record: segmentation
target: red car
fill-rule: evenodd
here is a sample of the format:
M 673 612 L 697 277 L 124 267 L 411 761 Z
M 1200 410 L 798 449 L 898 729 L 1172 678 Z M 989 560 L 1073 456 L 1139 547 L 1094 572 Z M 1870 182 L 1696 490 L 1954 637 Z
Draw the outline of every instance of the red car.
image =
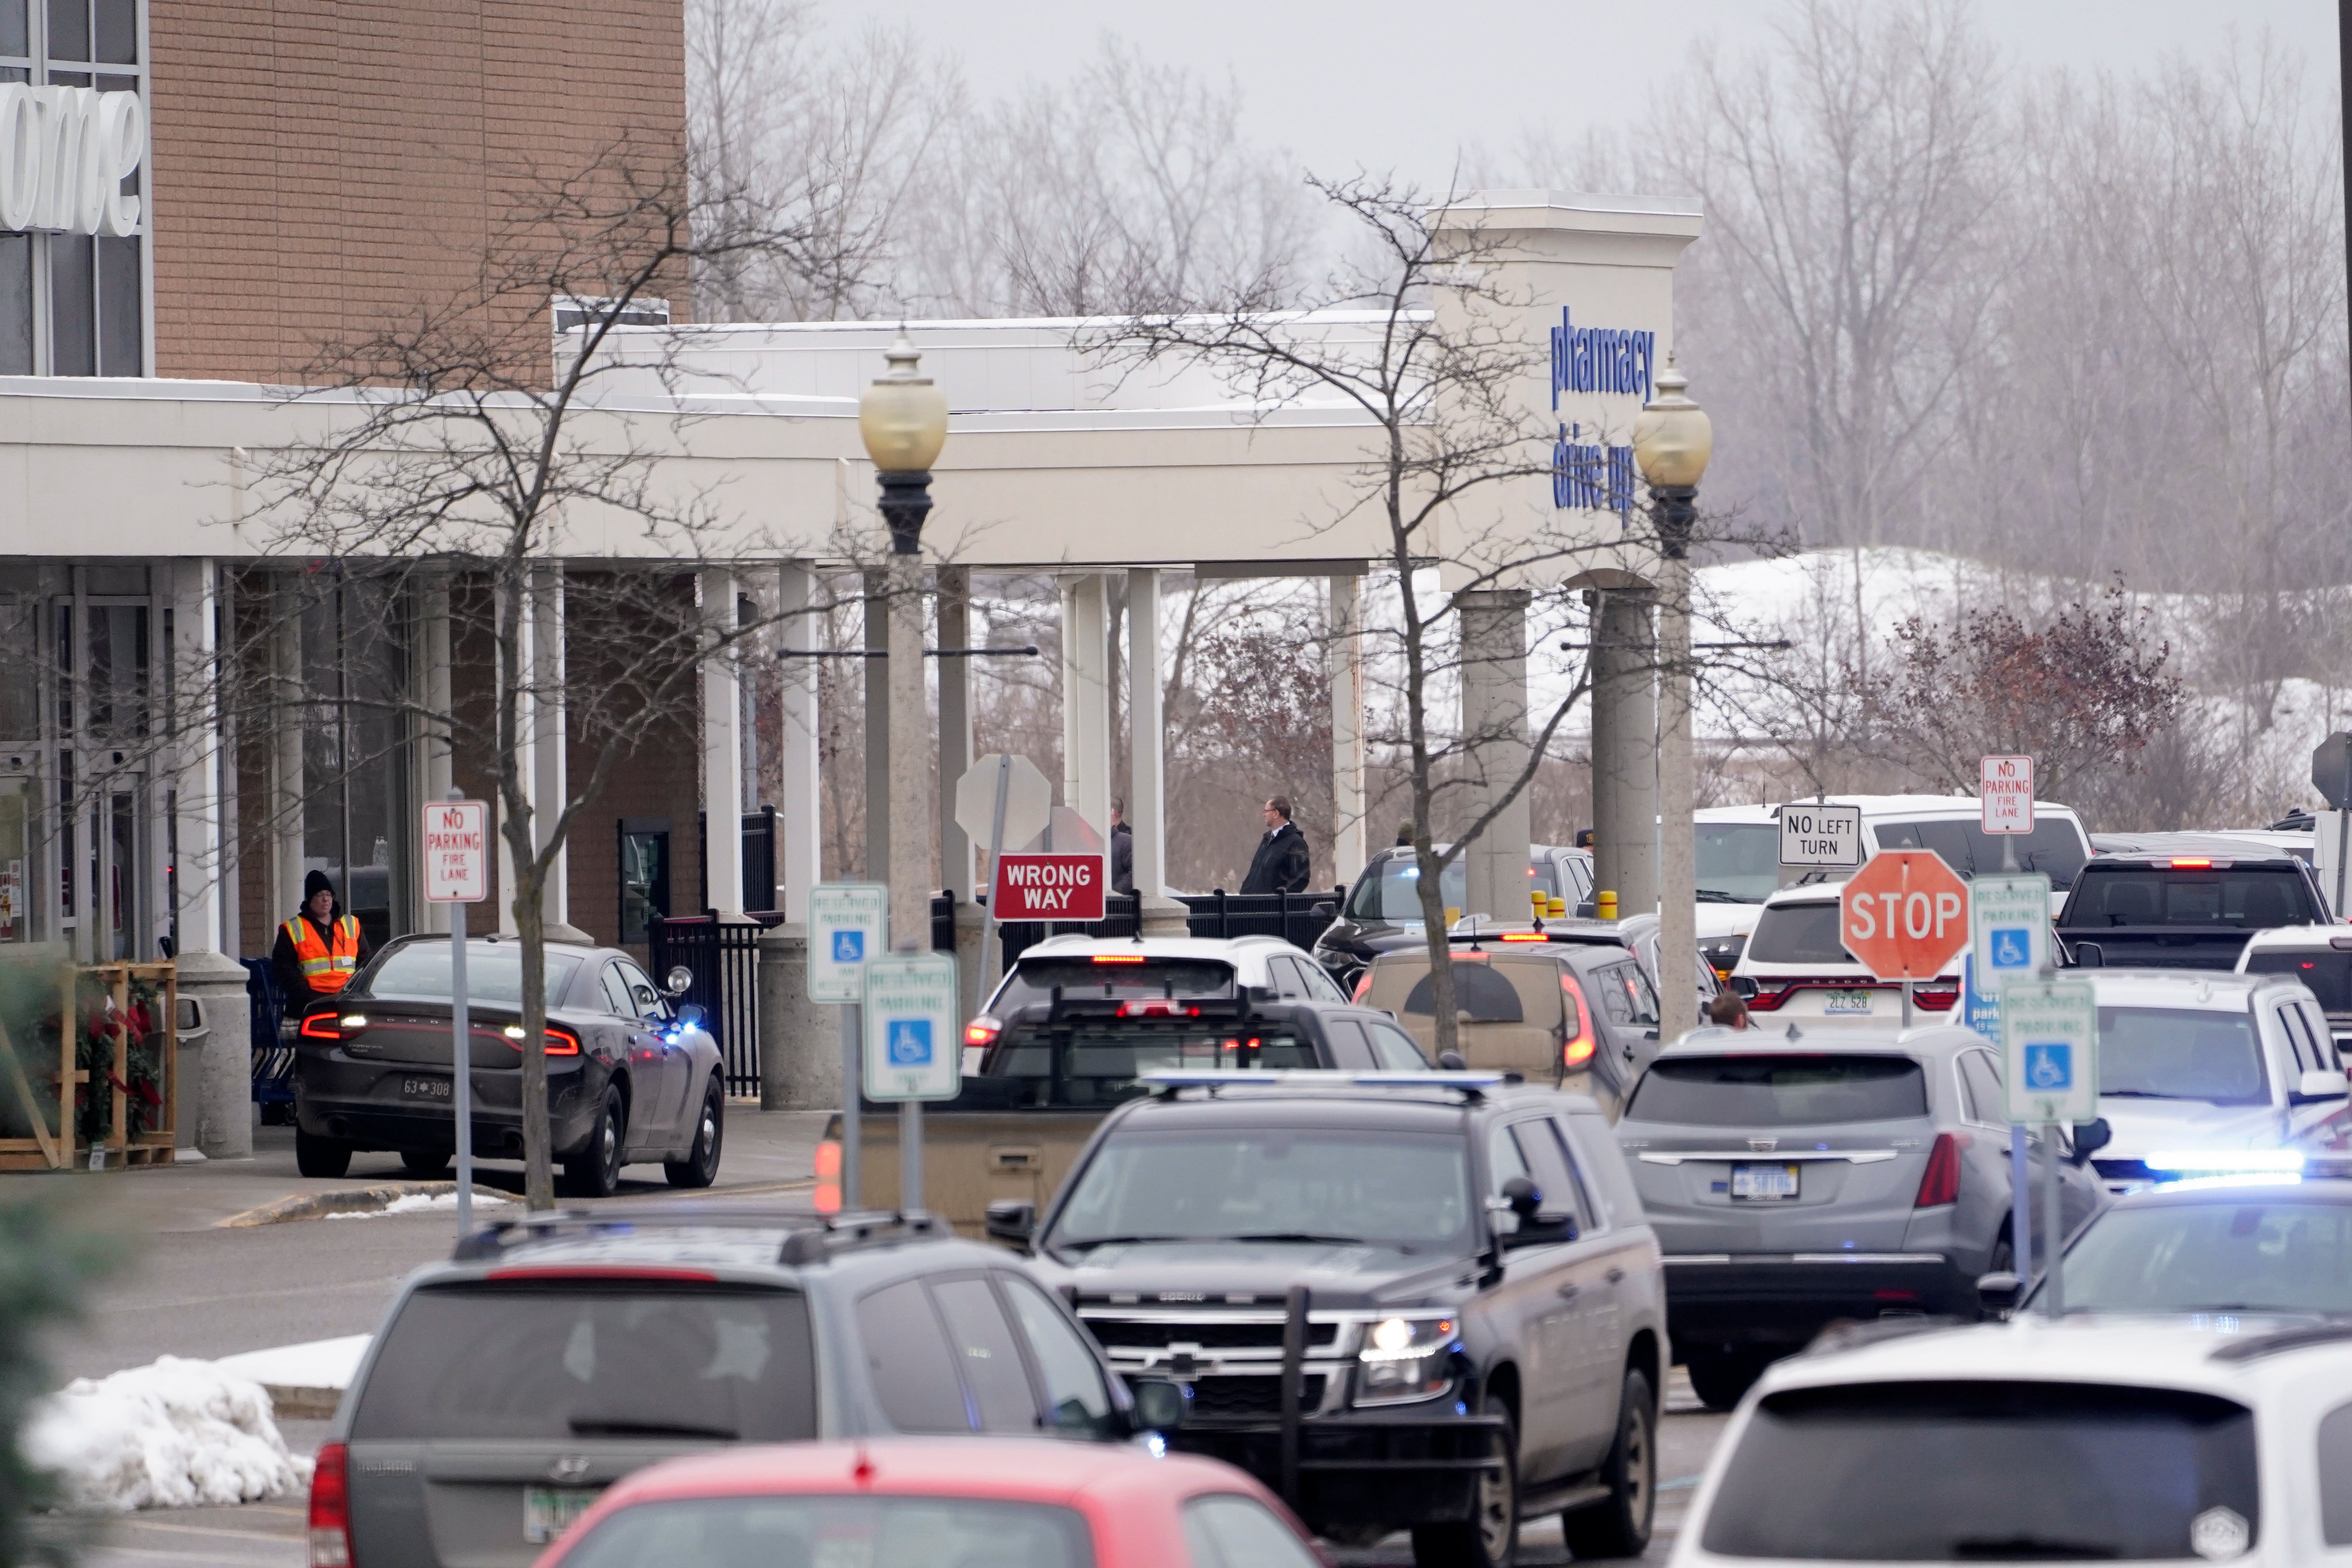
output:
M 897 1439 L 739 1447 L 649 1467 L 616 1483 L 541 1558 L 537 1568 L 1328 1568 L 1328 1562 L 1277 1499 L 1246 1474 L 1217 1461 L 1176 1454 L 1159 1458 L 1139 1447 L 1096 1447 L 1052 1440 Z

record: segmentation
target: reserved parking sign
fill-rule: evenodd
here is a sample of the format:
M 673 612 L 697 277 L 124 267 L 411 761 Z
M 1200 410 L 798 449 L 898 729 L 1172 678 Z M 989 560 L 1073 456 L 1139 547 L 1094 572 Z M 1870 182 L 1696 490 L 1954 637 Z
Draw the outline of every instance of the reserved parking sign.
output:
M 866 1099 L 879 1102 L 951 1099 L 961 1091 L 961 1061 L 956 1015 L 958 998 L 956 962 L 951 953 L 929 952 L 874 956 L 865 963 L 865 1049 L 863 1074 Z
M 2097 1012 L 2093 988 L 2079 981 L 2017 980 L 2000 989 L 2000 1008 L 2005 1061 L 2005 1095 L 2010 1120 L 2014 1124 L 2084 1123 L 2098 1116 Z

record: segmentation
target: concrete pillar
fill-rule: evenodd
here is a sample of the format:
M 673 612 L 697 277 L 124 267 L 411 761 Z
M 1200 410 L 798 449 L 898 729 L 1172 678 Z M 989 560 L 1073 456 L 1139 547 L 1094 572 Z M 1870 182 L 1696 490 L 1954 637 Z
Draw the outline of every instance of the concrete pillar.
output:
M 538 837 L 536 818 L 541 800 L 536 742 L 538 725 L 533 683 L 539 667 L 535 646 L 537 626 L 531 575 L 527 572 L 521 588 L 514 669 L 497 672 L 501 686 L 511 685 L 516 694 L 514 764 L 521 794 L 533 810 L 533 838 Z M 519 882 L 511 847 L 501 824 L 506 804 L 495 800 L 489 810 L 499 852 L 498 929 L 502 936 L 513 936 L 519 932 L 513 906 Z M 502 631 L 507 610 L 502 597 L 497 607 L 498 628 Z
M 176 1067 L 175 1144 L 214 1157 L 242 1157 L 251 1151 L 249 1000 L 245 969 L 227 954 L 227 837 L 223 818 L 230 771 L 221 737 L 216 636 L 219 576 L 214 560 L 199 559 L 174 563 L 173 662 L 183 711 L 173 716 L 184 734 L 175 783 L 178 945 L 175 955 L 182 1028 Z
M 864 658 L 864 744 L 866 779 L 866 851 L 865 881 L 887 882 L 890 862 L 889 801 L 889 683 L 886 659 Z M 888 636 L 887 575 L 870 569 L 863 573 L 863 648 L 870 653 L 887 650 Z
M 290 574 L 277 574 L 272 581 L 270 648 L 273 661 L 275 730 L 269 740 L 270 930 L 299 909 L 304 878 L 303 858 L 305 836 L 304 740 L 311 715 L 304 699 L 299 594 Z
M 938 573 L 938 644 L 944 655 L 937 660 L 939 728 L 938 800 L 940 885 L 961 904 L 971 901 L 974 888 L 973 848 L 967 834 L 955 819 L 955 789 L 972 759 L 972 729 L 970 695 L 971 658 L 949 656 L 947 652 L 970 646 L 971 569 L 943 566 Z
M 1616 892 L 1621 916 L 1653 910 L 1658 905 L 1655 650 L 1648 594 L 1632 590 L 1617 590 L 1600 594 L 1592 654 L 1592 783 L 1596 889 Z
M 1132 831 L 1134 886 L 1147 900 L 1160 897 L 1166 882 L 1166 820 L 1163 697 L 1159 622 L 1159 572 L 1148 568 L 1128 571 L 1128 668 L 1130 740 L 1130 779 L 1125 818 Z
M 1465 742 L 1472 787 L 1469 811 L 1484 816 L 1525 771 L 1529 756 L 1527 716 L 1527 591 L 1507 590 L 1466 593 L 1462 597 L 1461 627 Z M 1528 794 L 1522 789 L 1465 850 L 1465 915 L 1485 915 L 1504 922 L 1528 918 L 1528 853 L 1531 839 Z
M 807 999 L 806 926 L 790 923 L 765 930 L 757 937 L 756 1013 L 761 1073 L 761 1102 L 762 1110 L 838 1110 L 842 1095 L 842 1052 L 836 1009 Z
M 743 807 L 741 706 L 736 649 L 731 640 L 738 616 L 735 574 L 727 569 L 707 569 L 698 575 L 698 600 L 712 652 L 702 663 L 700 703 L 705 877 L 709 904 L 723 919 L 740 919 L 744 909 L 740 836 Z
M 1369 857 L 1362 685 L 1361 579 L 1355 576 L 1336 576 L 1328 580 L 1333 768 L 1333 857 L 1336 879 L 1349 884 L 1360 874 Z
M 818 670 L 815 659 L 786 657 L 781 660 L 782 716 L 781 729 L 782 779 L 777 826 L 781 841 L 777 846 L 781 904 L 788 921 L 806 922 L 808 889 L 822 880 L 819 749 Z M 809 563 L 787 560 L 780 569 L 781 646 L 788 650 L 811 650 L 819 645 L 814 619 L 810 612 L 816 587 Z
M 530 600 L 532 622 L 531 670 L 534 841 L 541 854 L 547 852 L 555 824 L 568 800 L 568 725 L 566 690 L 566 611 L 564 570 L 561 561 L 548 561 L 534 568 Z M 555 850 L 544 889 L 541 920 L 551 939 L 588 942 L 591 936 L 569 922 L 568 834 L 565 845 Z
M 1106 580 L 1100 574 L 1082 574 L 1063 578 L 1064 804 L 1076 810 L 1096 832 L 1107 840 L 1111 790 L 1109 685 Z
M 423 714 L 415 727 L 419 805 L 446 799 L 453 787 L 453 752 L 449 738 L 451 716 L 453 712 L 450 589 L 447 576 L 436 572 L 424 578 L 419 586 L 414 678 Z M 445 904 L 426 902 L 419 896 L 414 915 L 418 931 L 444 935 L 450 931 L 449 906 Z

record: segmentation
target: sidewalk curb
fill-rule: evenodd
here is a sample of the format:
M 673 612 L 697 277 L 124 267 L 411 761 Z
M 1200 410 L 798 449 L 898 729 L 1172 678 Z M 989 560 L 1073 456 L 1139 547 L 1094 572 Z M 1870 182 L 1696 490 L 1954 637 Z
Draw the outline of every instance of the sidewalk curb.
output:
M 314 1419 L 331 1419 L 335 1416 L 345 1390 L 340 1388 L 265 1385 L 264 1391 L 271 1400 L 273 1418 Z
M 333 1214 L 377 1212 L 403 1197 L 448 1195 L 457 1190 L 454 1180 L 384 1184 L 307 1194 L 293 1194 L 215 1222 L 213 1228 L 239 1228 L 321 1218 Z M 512 1194 L 475 1186 L 475 1197 L 507 1205 L 516 1202 Z

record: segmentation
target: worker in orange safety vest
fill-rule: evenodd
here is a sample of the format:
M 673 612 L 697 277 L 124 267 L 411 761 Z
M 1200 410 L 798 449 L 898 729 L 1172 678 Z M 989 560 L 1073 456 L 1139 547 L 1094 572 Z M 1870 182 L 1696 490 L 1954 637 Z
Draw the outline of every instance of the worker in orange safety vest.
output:
M 341 911 L 332 883 L 322 872 L 311 870 L 305 878 L 303 908 L 278 929 L 272 954 L 272 969 L 283 995 L 286 1017 L 297 1019 L 312 1001 L 338 994 L 372 954 L 356 918 Z

